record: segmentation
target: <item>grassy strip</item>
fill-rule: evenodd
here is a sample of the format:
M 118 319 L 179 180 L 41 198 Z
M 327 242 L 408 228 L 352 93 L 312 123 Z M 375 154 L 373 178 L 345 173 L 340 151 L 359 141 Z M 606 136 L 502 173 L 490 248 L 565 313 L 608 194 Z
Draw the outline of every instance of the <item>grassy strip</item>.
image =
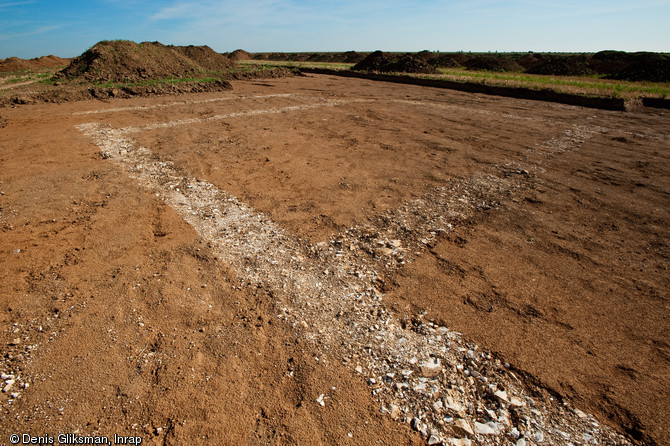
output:
M 243 66 L 254 66 L 259 65 L 265 67 L 306 68 L 317 68 L 337 70 L 346 70 L 351 68 L 355 64 L 347 63 L 321 62 L 284 61 L 248 60 L 238 60 L 238 63 Z
M 117 88 L 130 87 L 147 86 L 169 84 L 176 84 L 192 82 L 206 83 L 210 82 L 214 82 L 221 79 L 214 77 L 192 78 L 180 78 L 168 77 L 170 78 L 154 79 L 149 79 L 144 81 L 124 83 L 110 82 L 96 84 L 100 87 L 105 88 Z
M 228 72 L 234 73 L 237 72 L 250 72 L 271 70 L 276 68 L 279 66 L 285 66 L 278 63 L 275 65 L 263 63 L 259 63 L 252 64 L 240 64 L 239 66 L 231 68 Z
M 405 73 L 388 73 L 388 74 L 454 81 L 459 82 L 473 82 L 492 86 L 528 88 L 538 90 L 548 89 L 562 93 L 578 94 L 588 96 L 609 97 L 630 99 L 644 97 L 666 98 L 670 96 L 670 83 L 655 83 L 609 80 L 596 77 L 579 77 L 534 75 L 522 73 L 477 71 L 461 69 L 439 69 L 440 74 L 432 75 Z M 354 64 L 338 63 L 278 61 L 265 61 L 247 60 L 238 62 L 244 65 L 264 64 L 264 66 L 275 66 L 299 68 L 320 68 L 338 70 L 350 69 Z
M 664 83 L 654 83 L 619 81 L 586 76 L 582 77 L 554 76 L 533 75 L 522 73 L 500 73 L 451 69 L 440 69 L 441 74 L 435 78 L 459 81 L 462 80 L 478 82 L 490 85 L 526 87 L 536 89 L 547 88 L 562 92 L 601 95 L 611 97 L 624 97 L 628 98 L 643 97 L 665 97 L 670 96 L 670 84 Z
M 10 76 L 0 76 L 0 80 L 1 80 L 6 84 L 19 83 L 38 79 L 41 80 L 51 77 L 52 73 L 37 73 L 25 72 L 25 74 L 13 74 Z
M 114 82 L 99 83 L 97 85 L 103 88 L 119 88 L 128 87 L 147 86 L 169 84 L 194 83 L 209 83 L 227 79 L 236 73 L 251 72 L 259 72 L 271 70 L 277 68 L 276 66 L 266 65 L 254 65 L 252 66 L 245 66 L 235 67 L 227 70 L 219 71 L 210 71 L 199 73 L 203 76 L 195 77 L 171 77 L 156 79 L 149 79 L 141 81 L 124 83 Z
M 225 70 L 217 71 L 202 71 L 198 72 L 193 76 L 185 78 L 175 77 L 169 77 L 157 79 L 148 79 L 140 81 L 130 82 L 124 82 L 114 81 L 106 82 L 100 81 L 95 83 L 95 86 L 103 88 L 116 88 L 187 83 L 193 82 L 202 83 L 208 83 L 220 80 L 226 80 L 237 73 L 250 73 L 268 71 L 278 68 L 274 65 L 258 63 L 259 64 L 252 64 L 242 65 Z M 37 79 L 40 84 L 53 85 L 57 82 L 68 85 L 81 83 L 76 79 L 72 80 L 68 79 L 54 79 L 53 74 L 59 71 L 64 67 L 52 68 L 54 69 L 35 71 L 26 71 L 7 73 L 0 73 L 0 82 L 5 84 L 16 83 Z

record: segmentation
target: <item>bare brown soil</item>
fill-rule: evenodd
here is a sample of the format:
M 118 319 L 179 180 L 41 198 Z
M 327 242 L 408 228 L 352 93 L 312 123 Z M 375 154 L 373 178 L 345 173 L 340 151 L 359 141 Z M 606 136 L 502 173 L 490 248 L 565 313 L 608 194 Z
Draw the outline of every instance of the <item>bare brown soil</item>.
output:
M 276 316 L 282 312 L 274 289 L 245 285 L 239 265 L 222 261 L 211 241 L 201 236 L 175 210 L 120 169 L 75 125 L 97 122 L 117 128 L 150 125 L 135 136 L 137 142 L 190 176 L 206 181 L 244 201 L 311 247 L 346 239 L 353 233 L 397 234 L 410 249 L 403 261 L 385 261 L 379 250 L 362 251 L 359 259 L 377 269 L 385 306 L 399 320 L 431 320 L 447 325 L 521 371 L 528 386 L 543 386 L 640 443 L 667 444 L 670 376 L 670 278 L 667 269 L 670 252 L 670 122 L 663 112 L 614 112 L 355 79 L 315 75 L 307 77 L 233 82 L 234 90 L 180 96 L 18 106 L 0 110 L 0 304 L 2 321 L 0 371 L 20 376 L 15 388 L 1 395 L 0 442 L 16 431 L 38 434 L 65 432 L 142 435 L 148 444 L 424 444 L 419 433 L 383 414 L 365 379 L 333 353 L 322 354 L 302 331 Z M 406 203 L 426 199 L 439 188 L 464 193 L 460 212 L 446 214 L 454 228 L 430 234 L 415 246 L 394 219 Z M 319 108 L 313 105 L 335 98 L 343 105 Z M 325 392 L 330 396 L 324 407 L 316 399 Z
M 0 60 L 0 72 L 32 71 L 57 67 L 63 67 L 69 64 L 71 59 L 66 59 L 51 55 L 47 56 L 31 59 L 23 59 L 15 57 Z

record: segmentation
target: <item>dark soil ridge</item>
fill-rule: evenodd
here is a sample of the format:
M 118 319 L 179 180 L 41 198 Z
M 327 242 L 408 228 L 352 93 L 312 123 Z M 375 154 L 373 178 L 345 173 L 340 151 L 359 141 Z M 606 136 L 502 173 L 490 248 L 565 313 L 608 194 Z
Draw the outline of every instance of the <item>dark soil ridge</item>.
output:
M 415 70 L 412 64 L 406 64 L 407 68 L 393 63 L 402 58 L 420 61 L 433 68 L 461 68 L 499 72 L 526 72 L 532 74 L 563 76 L 579 76 L 596 74 L 611 79 L 634 81 L 661 82 L 670 82 L 670 55 L 661 53 L 643 52 L 630 53 L 608 50 L 595 53 L 568 54 L 552 53 L 469 53 L 459 52 L 455 53 L 435 52 L 425 50 L 417 53 L 400 53 L 376 51 L 372 53 L 350 51 L 342 53 L 246 53 L 246 57 L 257 60 L 352 63 L 359 65 L 354 70 L 385 72 L 428 72 Z M 236 53 L 244 50 L 237 50 L 232 53 L 226 53 L 232 58 L 237 57 Z
M 150 79 L 157 79 L 169 77 L 183 78 L 205 72 L 220 71 L 228 70 L 236 65 L 234 61 L 206 46 L 167 46 L 157 42 L 149 42 L 137 43 L 130 41 L 101 41 L 78 57 L 73 59 L 69 66 L 56 75 L 56 78 L 77 79 L 88 81 L 109 82 L 135 82 Z
M 229 53 L 223 53 L 234 60 L 240 55 L 246 55 L 247 59 L 260 60 L 287 61 L 316 62 L 349 63 L 358 63 L 368 56 L 371 52 L 358 52 L 354 51 L 338 52 L 305 52 L 289 53 L 273 52 L 251 53 L 239 49 Z
M 369 72 L 362 72 L 342 70 L 335 70 L 312 68 L 298 68 L 304 73 L 324 74 L 367 79 L 381 81 L 449 89 L 467 92 L 532 100 L 561 103 L 571 105 L 608 110 L 622 111 L 632 108 L 635 104 L 627 103 L 624 99 L 618 98 L 593 97 L 567 93 L 558 92 L 551 90 L 536 90 L 527 88 L 517 87 L 492 86 L 479 83 L 467 82 L 460 82 L 436 79 L 428 79 L 409 76 Z
M 642 104 L 647 107 L 666 109 L 670 109 L 670 99 L 658 98 L 642 98 Z
M 352 67 L 352 70 L 357 71 L 390 72 L 422 73 L 427 74 L 434 74 L 438 72 L 436 68 L 429 63 L 428 59 L 422 54 L 408 54 L 399 55 L 380 51 L 376 51 Z

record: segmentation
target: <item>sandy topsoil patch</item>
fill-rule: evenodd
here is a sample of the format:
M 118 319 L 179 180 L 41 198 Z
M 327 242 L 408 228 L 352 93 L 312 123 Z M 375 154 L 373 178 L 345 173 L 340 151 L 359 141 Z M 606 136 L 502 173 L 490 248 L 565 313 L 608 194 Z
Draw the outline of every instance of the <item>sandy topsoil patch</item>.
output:
M 483 409 L 498 404 L 479 377 L 519 380 L 507 390 L 534 399 L 548 426 L 559 426 L 560 399 L 640 443 L 667 444 L 668 387 L 670 380 L 668 241 L 670 237 L 669 172 L 670 123 L 662 113 L 615 112 L 317 75 L 308 77 L 233 82 L 233 91 L 166 97 L 23 106 L 0 111 L 0 270 L 2 322 L 0 372 L 15 375 L 13 389 L 1 394 L 0 442 L 14 432 L 137 434 L 153 444 L 423 444 L 420 425 L 444 418 L 442 403 L 454 388 L 446 377 L 457 376 L 464 395 L 483 395 L 466 416 L 482 423 L 506 417 L 520 427 L 531 402 L 518 409 L 512 402 L 493 415 Z M 418 390 L 406 407 L 426 404 L 428 415 L 388 413 L 400 372 L 378 384 L 379 350 L 388 353 L 385 371 L 399 360 L 361 333 L 345 328 L 363 323 L 359 309 L 372 310 L 369 321 L 388 320 L 388 339 L 405 330 L 408 345 L 427 335 L 427 349 L 446 325 L 455 345 L 464 346 L 457 359 L 478 374 L 445 366 L 439 382 L 416 362 L 411 380 L 422 374 L 441 391 L 427 396 Z M 324 267 L 323 289 L 362 289 L 363 301 L 340 313 L 331 301 L 321 305 L 298 289 L 282 289 L 281 269 L 298 279 Z M 259 227 L 248 233 L 208 232 L 207 222 L 221 218 L 208 203 L 197 208 L 199 190 L 225 191 L 240 221 L 257 218 Z M 267 229 L 272 255 L 240 252 L 244 243 L 261 242 Z M 547 445 L 560 435 L 547 427 L 542 436 L 529 425 L 527 439 Z M 435 425 L 435 438 L 460 432 L 447 425 Z M 304 253 L 296 258 L 279 252 L 284 248 Z M 513 441 L 509 430 L 495 439 Z M 307 282 L 304 289 L 320 291 L 322 287 Z M 494 442 L 485 433 L 471 439 Z

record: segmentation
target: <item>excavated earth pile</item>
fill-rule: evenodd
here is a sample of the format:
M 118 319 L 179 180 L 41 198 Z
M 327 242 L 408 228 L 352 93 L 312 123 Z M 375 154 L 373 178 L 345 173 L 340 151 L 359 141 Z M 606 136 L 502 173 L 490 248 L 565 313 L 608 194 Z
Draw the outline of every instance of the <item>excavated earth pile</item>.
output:
M 662 54 L 643 52 L 640 53 L 627 54 L 623 61 L 627 65 L 622 69 L 611 74 L 608 78 L 635 81 L 660 82 L 670 82 L 670 57 Z
M 65 69 L 58 72 L 50 79 L 37 83 L 37 79 L 29 79 L 25 82 L 6 82 L 0 89 L 7 90 L 0 98 L 0 107 L 45 102 L 57 103 L 90 99 L 128 98 L 138 96 L 171 95 L 220 91 L 232 88 L 229 79 L 245 80 L 289 77 L 296 74 L 292 71 L 281 67 L 253 69 L 239 69 L 234 57 L 249 57 L 243 50 L 236 51 L 234 56 L 217 53 L 208 46 L 167 46 L 157 42 L 101 41 L 75 59 L 60 59 L 52 55 L 27 61 L 15 57 L 0 62 L 0 70 L 15 72 L 25 70 L 35 71 L 42 67 L 52 68 L 67 65 Z
M 436 68 L 428 63 L 425 57 L 421 55 L 411 54 L 410 53 L 402 55 L 384 53 L 381 51 L 375 51 L 353 67 L 352 70 L 357 71 L 394 72 L 421 73 L 433 74 L 437 72 Z
M 87 81 L 103 81 L 132 82 L 150 79 L 157 79 L 171 77 L 186 77 L 209 71 L 219 71 L 229 69 L 234 66 L 235 62 L 221 54 L 217 53 L 207 46 L 167 46 L 157 42 L 149 42 L 137 43 L 129 41 L 102 41 L 97 44 L 72 61 L 58 76 L 67 79 L 81 78 Z
M 531 68 L 527 70 L 528 73 L 533 74 L 547 75 L 570 76 L 581 76 L 593 74 L 595 72 L 589 67 L 588 59 L 584 56 L 572 56 L 568 57 L 554 56 L 550 56 L 541 58 L 538 63 Z
M 468 69 L 475 70 L 481 70 L 501 72 L 506 71 L 519 72 L 524 71 L 523 67 L 515 61 L 505 57 L 478 56 L 471 59 L 466 62 L 465 65 Z
M 34 70 L 41 70 L 39 69 L 58 67 L 67 65 L 71 59 L 65 59 L 52 55 L 29 59 L 23 59 L 15 57 L 10 57 L 6 59 L 0 59 L 0 72 L 10 72 Z
M 246 51 L 242 49 L 238 49 L 234 51 L 229 53 L 224 53 L 225 56 L 232 60 L 247 60 L 251 59 L 251 54 Z
M 249 59 L 260 60 L 287 61 L 299 61 L 345 63 L 358 63 L 371 53 L 350 51 L 344 52 L 326 52 L 304 53 L 279 53 L 275 52 L 255 53 L 251 54 L 244 52 L 249 55 Z M 228 56 L 235 59 L 237 52 L 242 50 L 236 50 Z
M 248 58 L 256 60 L 355 63 L 354 71 L 426 73 L 435 73 L 437 68 L 466 68 L 472 70 L 478 70 L 500 72 L 526 72 L 532 74 L 559 76 L 577 76 L 602 75 L 610 79 L 653 82 L 670 82 L 670 57 L 666 54 L 645 52 L 629 53 L 621 51 L 603 51 L 593 54 L 588 53 L 580 54 L 506 53 L 494 54 L 430 52 L 426 50 L 416 53 L 386 53 L 379 51 L 368 53 L 351 51 L 344 53 L 265 53 L 243 54 L 238 50 L 225 54 L 232 59 Z

